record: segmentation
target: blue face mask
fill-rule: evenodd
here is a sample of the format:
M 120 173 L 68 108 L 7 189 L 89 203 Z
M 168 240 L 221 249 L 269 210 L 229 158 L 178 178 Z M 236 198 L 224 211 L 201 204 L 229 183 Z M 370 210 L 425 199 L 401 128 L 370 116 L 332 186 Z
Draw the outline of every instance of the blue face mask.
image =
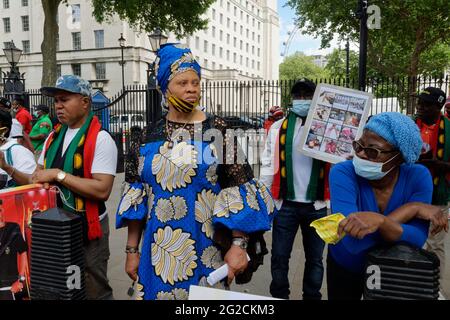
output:
M 293 103 L 291 111 L 301 117 L 306 117 L 308 114 L 311 104 L 312 100 L 293 100 Z
M 382 172 L 382 166 L 394 159 L 398 154 L 395 155 L 395 156 L 383 163 L 374 162 L 362 159 L 355 154 L 352 161 L 357 175 L 369 180 L 379 180 L 386 176 L 387 174 L 395 168 L 395 166 L 386 172 Z

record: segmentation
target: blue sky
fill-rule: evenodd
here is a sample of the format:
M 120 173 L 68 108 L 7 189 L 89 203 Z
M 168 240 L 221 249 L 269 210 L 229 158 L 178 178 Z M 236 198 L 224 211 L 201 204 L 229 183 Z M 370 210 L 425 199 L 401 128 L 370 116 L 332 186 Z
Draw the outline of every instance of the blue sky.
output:
M 320 40 L 308 35 L 302 35 L 300 31 L 297 31 L 291 41 L 289 47 L 287 51 L 287 55 L 291 55 L 297 51 L 303 51 L 306 55 L 319 54 L 327 54 L 331 52 L 333 48 L 338 47 L 337 41 L 333 41 L 330 48 L 319 50 L 320 46 Z M 282 54 L 286 51 L 286 47 L 283 44 L 283 42 L 287 42 L 288 36 L 288 32 L 293 30 L 295 18 L 296 17 L 294 9 L 288 6 L 284 6 L 287 0 L 278 0 L 278 11 L 280 19 L 280 54 Z

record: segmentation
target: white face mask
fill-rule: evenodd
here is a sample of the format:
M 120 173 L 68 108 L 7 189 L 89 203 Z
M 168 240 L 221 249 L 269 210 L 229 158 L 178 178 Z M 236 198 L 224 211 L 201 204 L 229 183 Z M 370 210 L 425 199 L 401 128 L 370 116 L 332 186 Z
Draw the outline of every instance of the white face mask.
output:
M 386 172 L 382 172 L 382 167 L 400 154 L 398 153 L 390 159 L 383 163 L 375 162 L 359 158 L 357 155 L 354 155 L 353 160 L 353 164 L 357 175 L 369 180 L 379 180 L 386 176 L 390 172 L 397 166 L 392 167 L 391 169 Z

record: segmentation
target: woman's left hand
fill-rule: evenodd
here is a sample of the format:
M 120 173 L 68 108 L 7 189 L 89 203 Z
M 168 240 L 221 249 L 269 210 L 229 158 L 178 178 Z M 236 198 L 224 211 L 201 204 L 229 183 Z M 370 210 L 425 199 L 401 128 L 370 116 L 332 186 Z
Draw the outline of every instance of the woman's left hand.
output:
M 247 268 L 248 264 L 247 251 L 235 245 L 231 245 L 230 249 L 229 249 L 224 258 L 224 262 L 228 264 L 228 284 L 232 284 L 231 283 L 235 276 L 243 272 Z
M 345 219 L 340 222 L 338 229 L 338 234 L 339 236 L 344 232 L 353 237 L 360 239 L 364 238 L 367 235 L 376 232 L 379 228 L 384 222 L 385 216 L 377 213 L 367 212 L 358 212 L 351 214 Z

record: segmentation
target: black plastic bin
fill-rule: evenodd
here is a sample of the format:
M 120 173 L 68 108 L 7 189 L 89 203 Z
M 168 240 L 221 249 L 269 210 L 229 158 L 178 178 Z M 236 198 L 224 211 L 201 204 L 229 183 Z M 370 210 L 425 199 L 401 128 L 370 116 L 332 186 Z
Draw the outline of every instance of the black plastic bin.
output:
M 439 296 L 439 283 L 440 273 L 439 269 L 440 263 L 438 257 L 433 253 L 406 243 L 400 243 L 392 246 L 375 248 L 368 254 L 367 263 L 364 294 L 364 299 L 369 300 L 437 300 Z M 374 266 L 379 270 L 380 281 L 380 285 L 377 289 L 369 278 L 374 276 L 374 272 L 367 269 Z

